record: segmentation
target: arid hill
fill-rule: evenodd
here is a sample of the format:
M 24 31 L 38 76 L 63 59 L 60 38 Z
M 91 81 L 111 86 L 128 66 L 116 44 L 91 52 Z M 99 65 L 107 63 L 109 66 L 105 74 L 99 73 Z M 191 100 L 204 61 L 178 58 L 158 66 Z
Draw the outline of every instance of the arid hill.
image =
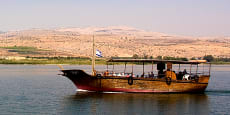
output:
M 17 31 L 11 31 L 4 33 L 0 33 L 0 56 L 37 56 L 35 57 L 44 56 L 44 57 L 51 56 L 75 56 L 90 57 L 92 54 L 92 48 L 93 34 L 95 39 L 96 44 L 96 48 L 102 51 L 104 57 L 118 56 L 121 57 L 130 57 L 136 54 L 140 56 L 146 55 L 155 57 L 160 56 L 187 57 L 187 58 L 196 57 L 202 57 L 205 55 L 212 55 L 216 57 L 230 57 L 230 37 L 192 37 L 171 35 L 160 33 L 141 30 L 135 28 L 119 26 L 115 26 L 111 27 L 99 27 L 77 28 L 60 28 L 51 30 L 33 29 L 29 30 Z M 12 50 L 6 49 L 11 46 L 20 46 L 33 47 L 37 48 L 36 51 L 30 52 L 22 53 Z

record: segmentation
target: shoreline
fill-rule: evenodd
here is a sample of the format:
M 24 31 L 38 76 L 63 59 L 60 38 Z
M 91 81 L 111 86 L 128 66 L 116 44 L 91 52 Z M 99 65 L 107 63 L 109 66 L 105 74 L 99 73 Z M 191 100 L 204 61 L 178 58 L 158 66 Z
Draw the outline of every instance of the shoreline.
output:
M 46 59 L 42 60 L 36 59 L 28 59 L 18 60 L 14 60 L 0 59 L 0 64 L 4 64 L 11 65 L 11 64 L 18 65 L 55 65 L 59 64 L 64 65 L 91 65 L 91 63 L 92 63 L 90 59 Z M 99 66 L 100 65 L 106 64 L 106 61 L 101 59 L 100 60 L 96 60 L 96 62 Z
M 3 65 L 91 65 L 92 63 L 90 59 L 58 59 L 44 60 L 40 60 L 32 59 L 34 60 L 29 59 L 19 60 L 14 60 L 0 59 L 0 64 Z M 106 60 L 104 59 L 97 59 L 96 62 L 97 65 L 106 65 Z M 211 64 L 216 65 L 230 65 L 230 62 L 211 62 Z M 120 63 L 116 63 L 117 65 L 122 64 Z M 139 65 L 138 63 L 137 65 Z

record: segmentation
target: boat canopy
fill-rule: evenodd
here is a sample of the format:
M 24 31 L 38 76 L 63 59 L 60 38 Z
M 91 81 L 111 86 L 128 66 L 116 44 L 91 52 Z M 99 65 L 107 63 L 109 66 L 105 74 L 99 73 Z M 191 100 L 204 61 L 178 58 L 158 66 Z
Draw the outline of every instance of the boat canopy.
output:
M 160 63 L 165 63 L 169 62 L 175 64 L 194 64 L 207 63 L 207 61 L 205 60 L 195 60 L 185 61 L 171 60 L 164 60 L 150 59 L 110 59 L 106 61 L 109 62 L 150 62 L 155 63 L 153 62 Z

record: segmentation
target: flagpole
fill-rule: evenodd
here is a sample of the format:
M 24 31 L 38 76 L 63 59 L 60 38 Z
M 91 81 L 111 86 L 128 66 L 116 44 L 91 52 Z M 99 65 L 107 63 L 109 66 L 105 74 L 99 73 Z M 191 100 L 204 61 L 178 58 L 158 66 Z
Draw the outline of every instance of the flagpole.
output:
M 94 34 L 93 37 L 93 50 L 92 54 L 93 52 L 92 57 L 92 76 L 95 76 L 95 47 Z

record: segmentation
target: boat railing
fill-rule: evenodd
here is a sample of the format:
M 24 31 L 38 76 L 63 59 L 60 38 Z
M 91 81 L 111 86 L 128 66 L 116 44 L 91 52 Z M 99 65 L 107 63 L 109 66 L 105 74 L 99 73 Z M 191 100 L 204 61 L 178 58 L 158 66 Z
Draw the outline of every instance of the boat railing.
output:
M 107 76 L 112 76 L 125 77 L 132 75 L 132 73 L 127 72 L 123 73 L 125 72 L 117 72 L 111 71 L 105 70 L 107 71 L 96 71 L 96 75 Z
M 96 71 L 96 75 L 98 75 L 106 77 L 121 77 L 121 78 L 125 77 L 129 77 L 131 76 L 135 78 L 143 79 L 147 78 L 148 79 L 162 79 L 166 78 L 166 73 L 159 74 L 155 74 L 152 72 L 146 72 L 149 74 L 135 74 L 131 72 L 118 72 L 106 70 L 104 71 Z M 176 74 L 176 80 L 195 80 L 196 77 L 199 77 L 203 75 L 208 75 L 208 72 L 196 72 L 186 73 L 180 72 L 170 71 L 173 72 Z

